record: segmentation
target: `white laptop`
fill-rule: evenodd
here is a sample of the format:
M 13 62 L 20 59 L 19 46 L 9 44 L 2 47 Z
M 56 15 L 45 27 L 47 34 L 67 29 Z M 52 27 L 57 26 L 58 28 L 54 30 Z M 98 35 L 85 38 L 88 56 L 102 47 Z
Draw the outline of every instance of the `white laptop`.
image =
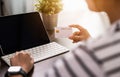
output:
M 70 50 L 66 48 L 55 42 L 50 42 L 49 38 L 43 24 L 39 14 L 38 12 L 32 12 L 30 13 L 20 14 L 8 16 L 0 17 L 0 48 L 0 55 L 3 61 L 4 60 L 9 66 L 10 64 L 10 58 L 14 55 L 16 51 L 20 51 L 23 50 L 31 53 L 33 57 L 35 62 L 38 62 L 49 58 L 55 56 L 69 51 Z

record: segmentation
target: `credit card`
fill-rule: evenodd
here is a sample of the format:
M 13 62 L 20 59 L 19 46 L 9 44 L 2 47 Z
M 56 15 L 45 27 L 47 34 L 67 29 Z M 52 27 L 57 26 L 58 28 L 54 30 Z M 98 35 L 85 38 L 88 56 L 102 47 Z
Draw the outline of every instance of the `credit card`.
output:
M 72 33 L 72 28 L 70 27 L 55 27 L 55 38 L 68 38 Z

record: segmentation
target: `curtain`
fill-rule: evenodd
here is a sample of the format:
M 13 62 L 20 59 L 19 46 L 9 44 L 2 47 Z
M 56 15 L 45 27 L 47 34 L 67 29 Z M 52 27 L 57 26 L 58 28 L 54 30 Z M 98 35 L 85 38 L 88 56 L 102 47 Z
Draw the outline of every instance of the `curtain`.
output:
M 24 13 L 34 11 L 34 1 L 36 0 L 4 0 L 4 15 L 10 15 Z

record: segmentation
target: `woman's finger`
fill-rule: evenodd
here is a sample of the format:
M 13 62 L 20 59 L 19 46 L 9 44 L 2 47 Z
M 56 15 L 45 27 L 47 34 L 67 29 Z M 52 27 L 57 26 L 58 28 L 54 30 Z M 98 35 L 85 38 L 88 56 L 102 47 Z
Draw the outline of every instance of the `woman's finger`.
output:
M 69 25 L 69 27 L 71 27 L 79 29 L 81 31 L 85 30 L 84 29 L 82 26 L 78 25 Z
M 77 31 L 72 34 L 74 35 L 80 35 L 80 31 Z

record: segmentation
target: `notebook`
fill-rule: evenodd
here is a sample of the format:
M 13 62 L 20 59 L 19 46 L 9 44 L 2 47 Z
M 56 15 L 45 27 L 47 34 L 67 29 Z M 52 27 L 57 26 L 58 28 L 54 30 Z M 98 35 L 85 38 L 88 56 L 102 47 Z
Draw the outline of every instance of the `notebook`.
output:
M 55 42 L 50 42 L 50 41 L 45 28 L 40 16 L 38 12 L 30 12 L 32 13 L 27 13 L 14 15 L 8 16 L 0 17 L 0 39 L 1 53 L 0 55 L 3 60 L 9 65 L 10 65 L 10 61 L 9 63 L 8 61 L 11 56 L 13 56 L 16 51 L 20 51 L 23 50 L 27 52 L 29 52 L 33 54 L 34 53 L 40 53 L 42 54 L 36 56 L 40 56 L 41 59 L 40 60 L 36 58 L 35 62 L 41 61 L 49 58 L 69 51 L 70 50 L 66 48 Z M 55 50 L 54 51 L 55 46 L 60 48 L 55 48 L 57 49 L 61 49 L 59 50 Z M 49 51 L 50 49 L 54 49 L 50 51 Z M 8 59 L 3 59 L 7 57 Z M 35 56 L 34 54 L 33 57 Z M 52 47 L 53 45 L 54 47 Z M 48 50 L 47 48 L 48 46 Z

